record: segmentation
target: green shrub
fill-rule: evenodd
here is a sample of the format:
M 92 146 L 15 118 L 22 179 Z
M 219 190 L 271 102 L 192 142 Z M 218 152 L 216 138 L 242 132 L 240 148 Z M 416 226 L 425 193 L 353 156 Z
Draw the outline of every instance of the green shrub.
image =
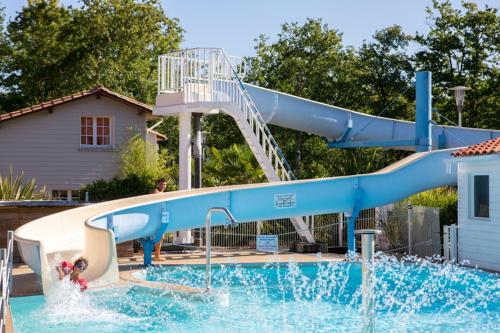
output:
M 36 186 L 36 181 L 34 178 L 26 182 L 23 182 L 24 173 L 23 171 L 18 175 L 14 179 L 13 174 L 13 168 L 14 167 L 10 166 L 9 171 L 9 175 L 5 177 L 0 176 L 0 200 L 3 201 L 32 200 L 30 199 L 43 199 L 45 196 L 45 187 L 37 191 Z
M 160 178 L 165 178 L 170 185 L 173 185 L 173 169 L 166 166 L 172 164 L 172 159 L 169 155 L 167 150 L 164 149 L 156 150 L 156 146 L 136 134 L 132 136 L 130 140 L 121 148 L 121 172 L 123 177 L 126 177 L 130 175 L 136 175 L 142 178 L 156 180 Z
M 151 193 L 155 186 L 156 182 L 159 178 L 164 178 L 167 183 L 167 191 L 177 189 L 173 175 L 176 169 L 167 166 L 172 164 L 172 159 L 166 150 L 156 151 L 156 146 L 142 139 L 139 135 L 133 135 L 121 149 L 121 176 L 112 179 L 108 181 L 101 179 L 83 187 L 81 193 L 81 200 L 85 199 L 85 192 L 89 192 L 89 198 L 92 202 L 111 200 Z
M 80 200 L 84 200 L 85 196 L 85 192 L 88 192 L 90 201 L 97 202 L 117 199 L 134 196 L 147 194 L 151 192 L 155 185 L 155 181 L 147 178 L 141 178 L 140 176 L 131 174 L 125 177 L 115 177 L 108 181 L 101 179 L 94 182 L 82 188 Z

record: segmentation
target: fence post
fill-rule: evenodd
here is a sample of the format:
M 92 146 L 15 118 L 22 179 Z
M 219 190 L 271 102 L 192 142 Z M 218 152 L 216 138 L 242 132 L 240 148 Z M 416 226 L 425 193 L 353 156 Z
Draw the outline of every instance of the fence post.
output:
M 338 213 L 338 224 L 337 222 L 338 229 L 337 227 L 338 233 L 338 241 L 339 247 L 342 247 L 344 243 L 343 240 L 344 239 L 343 237 L 344 231 L 343 233 L 344 227 L 344 213 L 342 212 L 340 213 Z
M 457 234 L 458 230 L 457 226 L 454 224 L 450 226 L 450 259 L 451 261 L 455 261 L 458 263 L 457 242 Z
M 444 227 L 443 225 L 443 256 L 445 261 L 449 261 L 450 259 L 450 254 L 449 231 L 449 226 L 445 225 Z
M 315 238 L 314 227 L 315 229 L 315 217 L 316 216 L 312 215 L 310 217 L 310 231 L 313 238 Z
M 408 254 L 411 255 L 412 255 L 412 241 L 411 243 L 412 237 L 412 232 L 413 214 L 413 210 L 411 202 L 410 204 L 408 204 L 407 214 L 408 230 Z

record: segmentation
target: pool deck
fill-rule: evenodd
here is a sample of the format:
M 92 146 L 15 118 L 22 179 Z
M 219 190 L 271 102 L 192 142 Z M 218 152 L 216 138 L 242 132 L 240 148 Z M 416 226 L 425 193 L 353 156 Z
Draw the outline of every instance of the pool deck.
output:
M 301 262 L 344 261 L 344 255 L 331 253 L 313 254 L 286 253 L 272 254 L 247 250 L 235 251 L 212 252 L 212 264 L 242 264 L 257 263 L 280 262 Z M 135 278 L 133 273 L 143 268 L 142 264 L 143 260 L 142 255 L 136 255 L 132 257 L 119 258 L 120 281 L 115 285 L 141 285 L 145 287 L 158 288 L 174 291 L 192 293 L 199 292 L 199 290 L 182 286 L 165 284 L 163 285 L 154 284 Z M 41 285 L 33 271 L 27 265 L 18 265 L 13 268 L 13 284 L 12 297 L 28 296 L 42 294 L 42 290 Z M 164 261 L 153 261 L 154 264 L 167 266 L 178 265 L 199 265 L 205 263 L 205 253 L 201 251 L 196 251 L 188 253 L 173 253 L 163 254 Z

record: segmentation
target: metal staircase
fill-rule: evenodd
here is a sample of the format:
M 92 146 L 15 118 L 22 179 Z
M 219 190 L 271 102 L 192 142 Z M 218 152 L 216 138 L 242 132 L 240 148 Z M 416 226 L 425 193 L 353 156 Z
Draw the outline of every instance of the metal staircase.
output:
M 251 149 L 269 181 L 288 181 L 294 178 L 293 173 L 283 154 L 243 85 L 241 79 L 245 73 L 245 64 L 241 58 L 227 56 L 222 49 L 214 48 L 194 48 L 159 56 L 158 71 L 158 94 L 176 94 L 177 103 L 186 105 L 193 112 L 208 112 L 212 110 L 221 110 L 234 118 Z M 314 238 L 302 217 L 295 217 L 291 220 L 300 237 L 307 242 L 314 242 Z

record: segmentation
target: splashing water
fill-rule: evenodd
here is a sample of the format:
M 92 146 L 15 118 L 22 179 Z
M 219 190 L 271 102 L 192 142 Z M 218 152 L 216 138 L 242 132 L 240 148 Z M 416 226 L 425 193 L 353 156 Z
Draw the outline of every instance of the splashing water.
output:
M 81 332 L 217 332 L 229 331 L 252 332 L 345 332 L 360 331 L 362 323 L 360 308 L 361 300 L 361 268 L 359 263 L 280 264 L 272 263 L 263 265 L 222 265 L 213 267 L 213 280 L 214 292 L 208 295 L 203 293 L 191 295 L 138 287 L 118 288 L 82 293 L 71 283 L 63 283 L 46 299 L 39 297 L 37 305 L 27 310 L 21 299 L 12 299 L 13 316 L 17 331 L 61 332 L 76 328 Z M 500 332 L 500 275 L 411 257 L 401 261 L 389 256 L 378 255 L 375 268 L 376 278 L 375 300 L 376 310 L 375 331 L 380 332 Z M 135 274 L 145 280 L 179 284 L 203 288 L 205 282 L 204 267 L 198 266 L 151 267 Z

